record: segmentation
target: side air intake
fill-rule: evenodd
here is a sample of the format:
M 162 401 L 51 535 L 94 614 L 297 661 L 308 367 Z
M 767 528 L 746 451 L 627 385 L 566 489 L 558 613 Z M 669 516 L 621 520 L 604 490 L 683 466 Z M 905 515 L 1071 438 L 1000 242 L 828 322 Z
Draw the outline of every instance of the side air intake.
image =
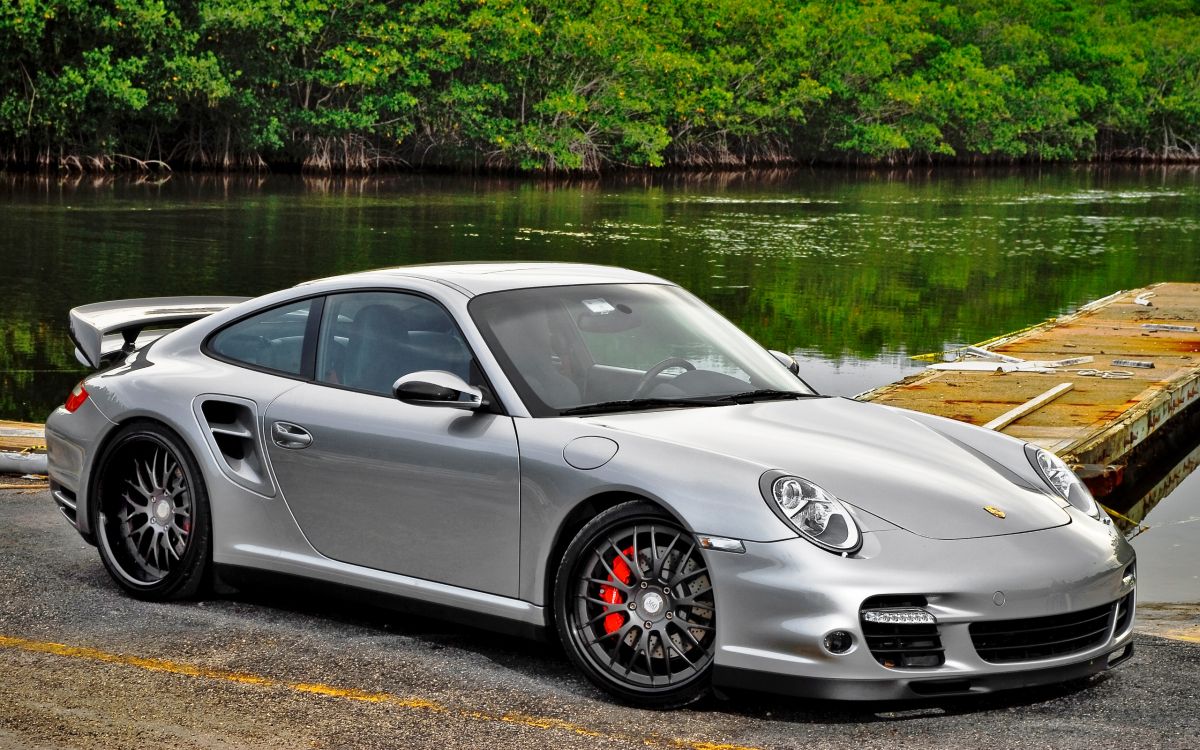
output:
M 200 396 L 195 403 L 195 413 L 204 431 L 206 439 L 223 471 L 231 480 L 248 489 L 267 496 L 274 496 L 275 490 L 264 463 L 259 434 L 256 406 L 253 401 L 230 396 Z

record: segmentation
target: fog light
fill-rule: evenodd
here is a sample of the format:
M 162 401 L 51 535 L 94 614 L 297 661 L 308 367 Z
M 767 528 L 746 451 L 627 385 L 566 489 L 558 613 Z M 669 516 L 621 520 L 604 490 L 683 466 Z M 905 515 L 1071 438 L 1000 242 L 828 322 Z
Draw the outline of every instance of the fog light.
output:
M 934 616 L 925 610 L 913 608 L 898 608 L 896 609 L 864 609 L 861 613 L 863 621 L 885 624 L 896 625 L 935 624 L 936 620 Z
M 854 641 L 852 633 L 842 630 L 835 630 L 826 635 L 824 639 L 824 647 L 830 652 L 836 654 L 841 654 L 847 652 L 852 648 Z
M 1136 570 L 1136 563 L 1132 563 L 1125 570 L 1122 581 L 1122 587 L 1127 588 L 1136 584 L 1137 577 Z

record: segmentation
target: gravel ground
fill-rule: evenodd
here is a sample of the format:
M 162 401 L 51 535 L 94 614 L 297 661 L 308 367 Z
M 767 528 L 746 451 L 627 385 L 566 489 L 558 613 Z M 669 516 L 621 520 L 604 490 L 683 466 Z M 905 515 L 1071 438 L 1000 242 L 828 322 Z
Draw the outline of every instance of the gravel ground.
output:
M 1135 658 L 1118 670 L 1084 683 L 1007 695 L 918 705 L 843 704 L 783 699 L 746 694 L 667 714 L 612 705 L 573 672 L 560 652 L 552 646 L 354 604 L 326 595 L 264 588 L 205 601 L 164 605 L 139 602 L 117 592 L 92 549 L 59 516 L 46 492 L 0 492 L 0 748 L 311 748 L 652 747 L 715 750 L 720 747 L 937 748 L 1200 748 L 1200 644 L 1139 634 Z

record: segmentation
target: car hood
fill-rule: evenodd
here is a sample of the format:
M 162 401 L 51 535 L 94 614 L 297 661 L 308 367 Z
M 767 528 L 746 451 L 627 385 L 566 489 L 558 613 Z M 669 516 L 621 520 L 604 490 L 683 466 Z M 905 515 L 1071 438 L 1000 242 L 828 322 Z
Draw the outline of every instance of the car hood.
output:
M 679 444 L 755 462 L 766 470 L 779 469 L 811 480 L 849 504 L 924 537 L 949 540 L 1027 532 L 1069 524 L 1070 517 L 1051 495 L 1026 481 L 980 451 L 911 418 L 901 411 L 835 398 L 814 398 L 718 407 L 665 410 L 589 417 L 586 421 L 605 428 L 620 443 L 622 433 Z M 1000 518 L 985 509 L 988 505 L 1001 510 L 1006 517 Z

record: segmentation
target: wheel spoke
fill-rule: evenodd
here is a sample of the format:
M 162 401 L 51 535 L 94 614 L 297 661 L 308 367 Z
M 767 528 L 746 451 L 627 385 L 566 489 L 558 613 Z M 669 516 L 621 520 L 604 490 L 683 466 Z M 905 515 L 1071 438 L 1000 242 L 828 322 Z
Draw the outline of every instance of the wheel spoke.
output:
M 616 606 L 613 603 L 584 594 L 577 594 L 576 597 L 587 602 L 609 608 Z
M 674 644 L 661 628 L 658 631 L 658 640 L 662 648 L 663 667 L 664 673 L 668 683 L 675 682 L 682 668 L 678 669 L 674 668 L 672 662 L 672 652 L 677 650 Z
M 676 646 L 673 640 L 668 637 L 666 641 L 669 645 L 670 650 L 673 650 L 677 655 L 683 659 L 692 670 L 696 670 L 697 668 L 696 664 L 690 659 L 686 655 L 683 651 Z
M 653 577 L 657 575 L 658 559 L 656 536 L 654 523 L 649 525 L 649 536 L 650 566 L 649 577 Z
M 148 491 L 139 483 L 135 483 L 129 479 L 125 479 L 126 483 L 148 501 L 150 500 L 152 493 Z
M 646 647 L 641 652 L 645 657 L 647 672 L 652 685 L 654 682 L 655 676 L 653 666 L 651 653 L 652 641 L 647 637 Z
M 676 544 L 681 537 L 681 533 L 676 533 L 669 544 L 665 549 L 662 556 L 659 561 L 657 569 L 654 571 L 654 575 L 661 578 L 665 567 L 668 563 L 670 554 L 673 550 Z
M 607 632 L 585 643 L 588 646 L 594 645 L 610 638 L 617 637 L 619 643 L 628 633 L 633 626 L 632 620 L 627 618 L 626 623 L 620 628 L 611 632 Z
M 632 590 L 632 587 L 616 579 L 608 580 L 591 577 L 587 577 L 582 580 L 603 586 L 606 586 L 614 588 L 624 592 L 628 592 Z
M 694 646 L 703 650 L 703 648 L 699 640 L 691 633 L 689 629 L 691 625 L 686 623 L 684 627 L 678 627 L 678 628 L 682 635 L 686 637 L 692 644 Z
M 698 604 L 706 604 L 697 601 L 698 597 L 710 594 L 713 590 L 713 586 L 709 585 L 704 587 L 699 591 L 690 593 L 686 596 L 676 598 L 676 603 L 682 606 L 694 606 Z
M 625 662 L 621 665 L 624 669 L 624 676 L 628 676 L 631 672 L 638 655 L 637 642 L 631 649 L 630 647 L 629 655 Z
M 688 581 L 698 577 L 707 573 L 707 567 L 699 567 L 689 572 L 680 573 L 667 584 L 673 589 Z
M 617 554 L 621 560 L 623 560 L 628 567 L 633 577 L 636 581 L 642 581 L 642 576 L 641 571 L 635 561 L 631 561 L 619 547 L 615 543 L 611 538 L 607 538 L 608 543 Z M 634 552 L 634 556 L 636 559 L 637 552 L 635 547 Z
M 604 554 L 597 553 L 596 555 L 605 570 L 609 573 L 613 580 L 613 582 L 618 582 L 622 588 L 630 585 L 622 581 L 613 568 L 604 558 Z
M 605 610 L 596 615 L 580 626 L 580 629 L 585 631 L 601 620 L 615 614 L 623 614 L 618 610 Z
M 639 556 L 638 534 L 639 528 L 636 524 L 632 530 L 630 550 L 632 550 L 633 560 L 635 564 Z M 639 580 L 640 578 L 640 568 L 639 570 Z
M 160 535 L 162 545 L 167 554 L 168 557 L 177 560 L 181 559 L 179 555 L 176 551 L 168 533 L 164 533 Z

